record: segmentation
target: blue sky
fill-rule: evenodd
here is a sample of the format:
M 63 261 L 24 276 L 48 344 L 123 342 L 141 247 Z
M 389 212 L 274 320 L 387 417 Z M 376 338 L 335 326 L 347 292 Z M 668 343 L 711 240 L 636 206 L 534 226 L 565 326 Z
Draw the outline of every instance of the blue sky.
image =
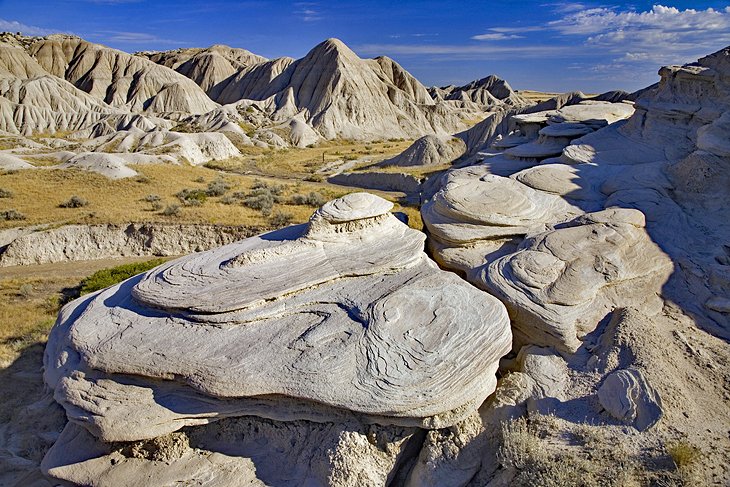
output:
M 284 56 L 300 57 L 327 37 L 339 37 L 362 57 L 391 56 L 427 85 L 461 84 L 493 73 L 503 77 L 516 88 L 555 91 L 580 89 L 588 93 L 614 89 L 637 90 L 658 80 L 656 73 L 660 65 L 687 63 L 730 44 L 730 1 L 664 1 L 643 2 L 519 0 L 447 2 L 443 1 L 388 1 L 294 2 L 280 1 L 98 0 L 0 0 L 0 30 L 22 31 L 36 36 L 63 30 L 127 52 L 206 46 L 217 43 L 241 47 L 270 58 Z

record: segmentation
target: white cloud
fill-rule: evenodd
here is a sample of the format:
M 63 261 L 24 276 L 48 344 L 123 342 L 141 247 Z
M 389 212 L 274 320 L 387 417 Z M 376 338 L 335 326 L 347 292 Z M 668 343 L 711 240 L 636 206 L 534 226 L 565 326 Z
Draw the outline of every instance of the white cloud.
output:
M 471 39 L 475 40 L 486 41 L 499 41 L 503 40 L 520 39 L 525 37 L 514 34 L 507 34 L 499 32 L 494 32 L 472 36 Z
M 106 42 L 114 42 L 136 44 L 185 44 L 181 41 L 161 38 L 153 34 L 140 32 L 112 31 L 102 31 L 89 37 L 99 37 Z
M 541 7 L 550 7 L 554 11 L 560 13 L 566 13 L 578 11 L 587 9 L 584 4 L 576 2 L 556 2 L 554 3 L 542 4 Z
M 295 6 L 300 8 L 293 13 L 300 16 L 301 20 L 308 22 L 312 22 L 322 20 L 323 16 L 321 12 L 317 9 L 319 3 L 311 2 L 299 2 L 294 4 Z
M 591 46 L 605 48 L 615 52 L 636 53 L 665 52 L 700 52 L 730 43 L 730 7 L 720 10 L 709 8 L 705 10 L 688 9 L 684 10 L 655 4 L 651 10 L 643 12 L 629 11 L 618 11 L 607 8 L 593 8 L 572 13 L 559 20 L 551 22 L 547 25 L 565 36 L 587 36 L 586 43 Z
M 543 26 L 522 26 L 520 27 L 498 27 L 487 29 L 492 32 L 509 34 L 510 33 L 525 33 L 530 32 L 543 31 L 547 28 Z
M 26 24 L 16 21 L 7 20 L 0 18 L 0 31 L 20 32 L 25 35 L 38 36 L 44 36 L 60 32 L 57 30 L 52 30 Z

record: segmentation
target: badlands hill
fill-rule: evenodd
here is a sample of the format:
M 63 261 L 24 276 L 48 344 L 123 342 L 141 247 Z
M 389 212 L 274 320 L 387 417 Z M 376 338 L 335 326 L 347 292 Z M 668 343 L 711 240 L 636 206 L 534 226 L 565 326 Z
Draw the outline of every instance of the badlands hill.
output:
M 303 59 L 282 58 L 270 61 L 244 50 L 217 45 L 209 48 L 140 53 L 132 55 L 68 35 L 33 37 L 4 33 L 0 37 L 0 131 L 25 136 L 54 136 L 53 147 L 67 149 L 62 153 L 48 156 L 67 166 L 97 171 L 112 177 L 126 177 L 136 174 L 125 164 L 157 162 L 197 164 L 238 155 L 241 148 L 251 146 L 268 148 L 303 147 L 330 139 L 368 140 L 418 137 L 426 135 L 445 137 L 467 127 L 465 121 L 486 116 L 495 107 L 513 103 L 514 94 L 504 82 L 481 83 L 475 90 L 487 93 L 490 88 L 503 101 L 486 104 L 455 102 L 432 98 L 425 87 L 391 58 L 361 59 L 340 41 L 332 38 L 315 47 Z M 0 168 L 33 168 L 33 163 L 16 150 L 0 154 Z
M 467 111 L 434 100 L 422 84 L 390 58 L 382 57 L 371 60 L 361 59 L 343 43 L 336 39 L 330 39 L 313 48 L 303 59 L 282 58 L 246 66 L 222 82 L 190 76 L 203 87 L 215 85 L 216 89 L 211 92 L 213 99 L 222 103 L 235 103 L 243 99 L 265 102 L 273 120 L 284 120 L 298 116 L 324 138 L 413 138 L 426 134 L 447 135 L 464 125 L 460 117 L 466 116 Z M 194 73 L 204 72 L 206 60 L 192 58 L 187 69 Z M 150 58 L 164 63 L 172 55 L 165 53 L 147 54 Z
M 204 49 L 177 49 L 172 51 L 156 52 L 145 52 L 135 53 L 139 56 L 145 57 L 154 62 L 172 69 L 191 79 L 196 83 L 213 99 L 217 101 L 217 97 L 232 76 L 245 68 L 267 61 L 267 59 L 252 53 L 244 49 L 233 48 L 223 45 L 215 45 Z

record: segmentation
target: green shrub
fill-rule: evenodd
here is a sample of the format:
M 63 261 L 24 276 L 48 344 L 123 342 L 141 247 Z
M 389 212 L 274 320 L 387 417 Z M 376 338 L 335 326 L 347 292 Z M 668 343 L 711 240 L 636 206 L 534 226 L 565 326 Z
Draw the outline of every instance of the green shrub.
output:
M 326 198 L 320 194 L 316 192 L 310 192 L 308 195 L 296 194 L 292 196 L 291 200 L 292 204 L 297 205 L 305 205 L 315 207 L 319 207 L 323 205 L 327 202 Z
M 186 188 L 175 194 L 175 196 L 186 206 L 200 206 L 206 201 L 207 197 L 206 191 L 201 189 L 196 189 Z
M 103 289 L 123 281 L 131 277 L 151 269 L 165 262 L 168 259 L 154 259 L 149 261 L 126 264 L 98 271 L 81 281 L 80 286 L 80 294 L 83 295 Z
M 144 199 L 145 202 L 153 203 L 158 202 L 162 199 L 161 198 L 159 195 L 155 194 L 148 194 Z
M 85 199 L 74 194 L 69 200 L 60 204 L 59 207 L 64 208 L 80 208 L 88 205 L 88 201 Z
M 0 198 L 11 198 L 13 195 L 14 194 L 10 191 L 2 188 L 0 188 Z

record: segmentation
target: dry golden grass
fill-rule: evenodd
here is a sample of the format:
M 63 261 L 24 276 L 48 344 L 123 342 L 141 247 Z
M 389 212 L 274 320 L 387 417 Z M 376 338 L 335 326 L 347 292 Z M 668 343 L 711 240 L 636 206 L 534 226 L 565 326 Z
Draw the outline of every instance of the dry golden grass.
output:
M 529 90 L 517 90 L 517 93 L 528 100 L 537 103 L 542 102 L 559 95 L 562 93 L 548 92 L 544 92 Z
M 324 165 L 340 160 L 370 156 L 375 160 L 380 160 L 388 158 L 400 153 L 413 142 L 409 140 L 392 140 L 390 141 L 364 142 L 348 141 L 332 141 L 321 143 L 316 146 L 299 149 L 294 148 L 277 150 L 265 149 L 253 147 L 243 149 L 243 156 L 222 161 L 217 161 L 207 164 L 208 167 L 244 174 L 254 174 L 289 179 L 303 179 L 309 177 Z
M 250 190 L 257 177 L 232 174 L 221 174 L 217 171 L 203 167 L 160 165 L 147 165 L 134 168 L 145 177 L 111 180 L 98 174 L 76 170 L 48 170 L 18 171 L 0 175 L 0 187 L 12 192 L 13 197 L 2 200 L 3 206 L 15 209 L 26 215 L 26 221 L 0 221 L 0 229 L 23 225 L 50 224 L 57 225 L 77 223 L 92 224 L 138 222 L 168 222 L 266 226 L 268 220 L 258 211 L 234 204 L 228 205 L 221 203 L 221 197 L 210 197 L 203 205 L 195 207 L 183 207 L 175 194 L 186 188 L 205 189 L 208 183 L 222 176 L 231 186 L 230 192 Z M 351 191 L 330 185 L 262 177 L 257 178 L 273 184 L 283 184 L 288 187 L 283 194 L 318 192 L 330 199 Z M 158 195 L 163 208 L 168 205 L 177 204 L 181 206 L 179 216 L 164 216 L 161 211 L 153 211 L 151 203 L 144 200 L 149 195 Z M 289 206 L 280 208 L 276 204 L 274 211 L 280 209 L 292 214 L 295 221 L 304 221 L 312 213 L 312 208 L 304 206 Z M 81 208 L 59 208 L 60 204 L 70 199 L 74 194 L 88 201 L 88 205 Z
M 48 332 L 55 321 L 64 290 L 78 286 L 81 280 L 101 269 L 115 266 L 120 264 L 151 259 L 148 256 L 139 258 L 111 259 L 83 262 L 73 262 L 32 266 L 24 266 L 0 268 L 0 368 L 6 367 L 16 359 L 23 350 L 35 344 L 45 342 Z
M 548 92 L 544 92 L 529 90 L 517 90 L 518 94 L 532 102 L 539 103 L 551 99 L 564 93 Z M 598 94 L 584 94 L 588 97 L 592 97 Z

